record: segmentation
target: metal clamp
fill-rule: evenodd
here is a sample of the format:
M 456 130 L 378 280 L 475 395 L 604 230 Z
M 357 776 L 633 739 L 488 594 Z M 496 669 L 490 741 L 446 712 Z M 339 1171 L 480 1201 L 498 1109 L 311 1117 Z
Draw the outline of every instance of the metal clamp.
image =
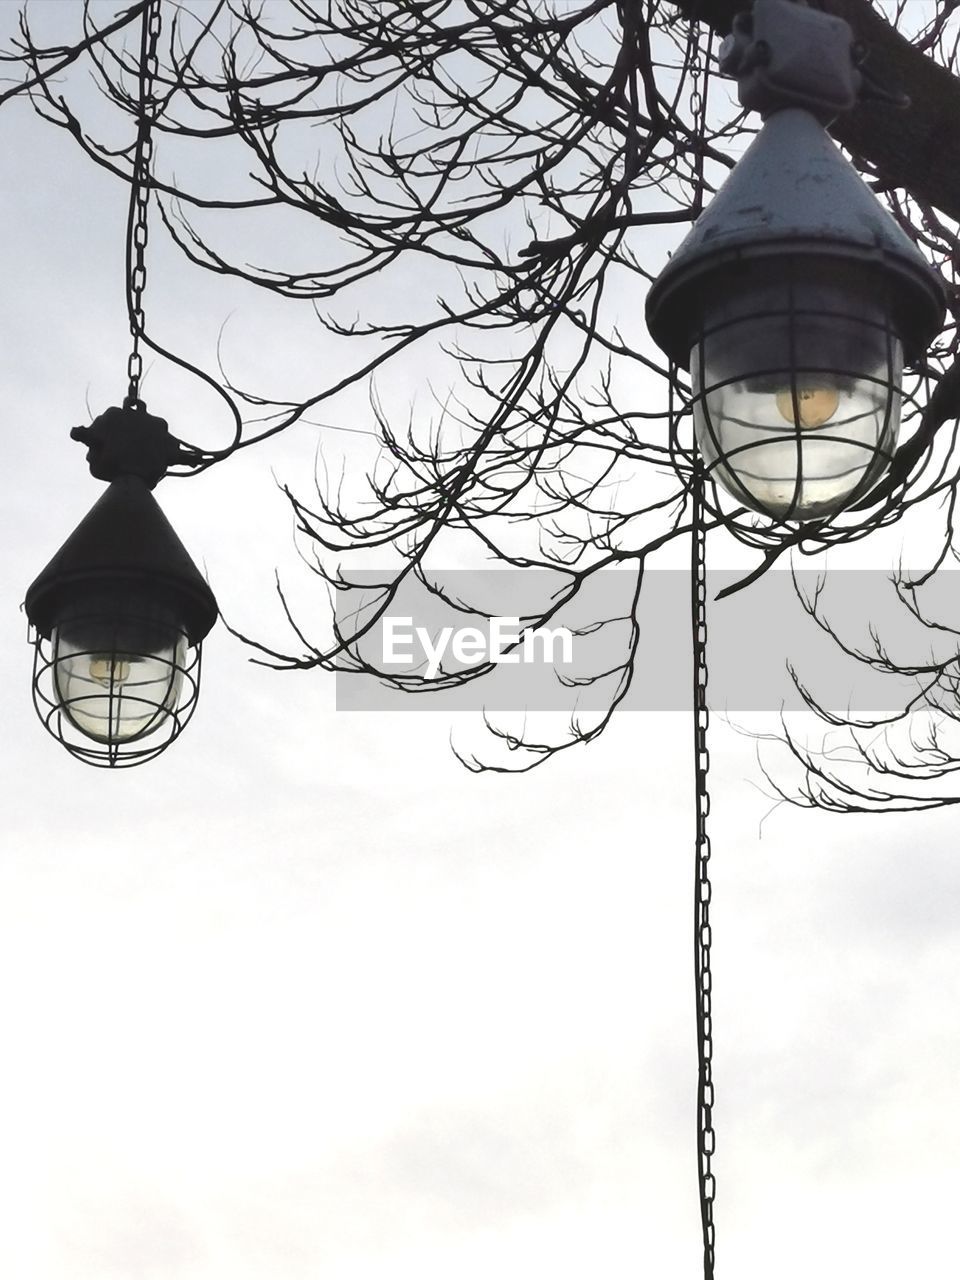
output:
M 757 0 L 752 11 L 735 16 L 732 32 L 722 43 L 719 56 L 720 73 L 738 80 L 739 100 L 745 108 L 758 111 L 763 119 L 785 107 L 804 107 L 824 124 L 855 106 L 863 88 L 863 77 L 857 66 L 863 55 L 849 25 L 842 19 L 808 7 L 799 0 Z
M 112 481 L 122 476 L 137 476 L 152 489 L 166 473 L 169 466 L 179 460 L 181 452 L 180 442 L 170 435 L 166 421 L 147 413 L 141 402 L 108 409 L 88 427 L 81 426 L 71 429 L 71 438 L 88 445 L 87 459 L 91 473 L 97 479 Z

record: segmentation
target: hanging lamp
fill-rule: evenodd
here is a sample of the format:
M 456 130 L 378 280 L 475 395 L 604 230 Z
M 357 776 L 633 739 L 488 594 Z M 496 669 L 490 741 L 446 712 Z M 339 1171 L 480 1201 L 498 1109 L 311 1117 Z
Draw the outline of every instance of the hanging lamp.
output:
M 840 152 L 823 126 L 865 96 L 890 98 L 857 69 L 852 31 L 843 20 L 787 0 L 757 0 L 752 13 L 740 15 L 721 50 L 720 71 L 738 79 L 741 104 L 760 113 L 765 125 L 649 290 L 645 311 L 649 332 L 674 363 L 691 372 L 694 430 L 707 475 L 743 504 L 778 520 L 827 519 L 867 495 L 889 465 L 898 441 L 902 367 L 920 358 L 943 324 L 946 302 L 942 280 Z
M 74 756 L 90 764 L 110 766 L 138 764 L 158 754 L 180 733 L 193 711 L 199 687 L 200 644 L 217 619 L 217 606 L 213 594 L 150 492 L 178 451 L 165 422 L 140 407 L 110 408 L 88 428 L 75 428 L 73 437 L 88 443 L 92 473 L 110 486 L 28 589 L 24 607 L 35 633 L 34 702 L 44 724 Z
M 87 444 L 90 473 L 110 486 L 27 590 L 25 606 L 35 648 L 33 699 L 43 724 L 73 756 L 88 764 L 110 767 L 135 765 L 157 756 L 181 731 L 194 710 L 199 688 L 200 644 L 217 620 L 215 597 L 152 495 L 152 489 L 183 454 L 163 419 L 149 414 L 140 396 L 144 326 L 143 301 L 155 81 L 161 0 L 150 0 L 143 9 L 139 67 L 139 126 L 133 167 L 127 233 L 127 299 L 133 345 L 128 364 L 128 392 L 122 406 L 110 408 L 87 427 L 74 428 L 71 437 Z
M 649 333 L 673 365 L 690 371 L 694 439 L 680 474 L 690 498 L 695 830 L 694 934 L 697 1052 L 696 1128 L 703 1279 L 715 1276 L 712 901 L 709 771 L 707 512 L 734 527 L 745 506 L 775 523 L 825 522 L 871 495 L 897 450 L 903 365 L 919 360 L 944 323 L 946 301 L 944 283 L 830 140 L 825 125 L 866 97 L 896 102 L 896 97 L 867 77 L 850 27 L 843 20 L 791 0 L 755 0 L 752 11 L 738 16 L 720 51 L 719 70 L 737 79 L 741 104 L 765 121 L 756 138 L 648 291 L 645 310 Z M 718 487 L 734 497 L 742 511 L 727 511 L 713 497 Z M 671 438 L 678 424 L 671 411 Z

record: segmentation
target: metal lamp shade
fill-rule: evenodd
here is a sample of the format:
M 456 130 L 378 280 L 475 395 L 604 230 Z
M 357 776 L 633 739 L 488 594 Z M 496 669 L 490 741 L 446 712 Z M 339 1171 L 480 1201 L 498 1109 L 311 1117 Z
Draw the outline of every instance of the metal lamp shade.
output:
M 218 616 L 214 597 L 142 480 L 126 477 L 115 481 L 29 589 L 25 607 L 35 631 L 34 701 L 43 724 L 75 757 L 95 765 L 112 767 L 134 765 L 158 755 L 180 732 L 191 716 L 199 691 L 200 644 Z
M 890 464 L 899 433 L 902 344 L 893 324 L 884 284 L 860 264 L 802 257 L 778 260 L 774 278 L 761 260 L 714 279 L 703 308 L 707 320 L 691 350 L 692 409 L 697 442 L 708 473 L 739 501 L 776 519 L 806 520 L 831 516 L 867 493 Z

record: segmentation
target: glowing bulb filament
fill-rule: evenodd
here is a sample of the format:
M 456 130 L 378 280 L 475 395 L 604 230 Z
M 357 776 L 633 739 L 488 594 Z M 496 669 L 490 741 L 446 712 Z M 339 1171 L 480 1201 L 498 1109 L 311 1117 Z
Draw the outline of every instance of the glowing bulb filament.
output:
M 830 387 L 795 389 L 788 387 L 776 393 L 777 408 L 784 420 L 803 429 L 814 429 L 820 427 L 832 418 L 839 405 L 839 391 Z
M 90 657 L 89 668 L 89 675 L 91 679 L 107 688 L 112 684 L 122 684 L 129 679 L 131 663 L 112 655 L 95 655 Z

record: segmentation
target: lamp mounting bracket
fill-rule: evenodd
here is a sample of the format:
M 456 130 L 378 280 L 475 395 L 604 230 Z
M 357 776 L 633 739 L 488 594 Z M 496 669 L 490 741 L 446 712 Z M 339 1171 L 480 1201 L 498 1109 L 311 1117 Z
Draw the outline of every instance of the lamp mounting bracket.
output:
M 147 413 L 142 400 L 107 409 L 89 427 L 79 426 L 70 431 L 71 438 L 88 445 L 87 459 L 91 473 L 95 478 L 110 482 L 122 477 L 138 477 L 151 489 L 166 475 L 168 467 L 180 459 L 182 451 L 180 442 L 170 435 L 166 421 Z
M 823 124 L 852 109 L 861 99 L 871 98 L 900 106 L 908 105 L 908 100 L 878 83 L 862 66 L 868 52 L 844 19 L 809 7 L 803 0 L 756 0 L 752 10 L 734 17 L 732 31 L 721 44 L 719 63 L 721 74 L 737 80 L 740 103 L 746 108 L 758 111 L 764 119 L 781 109 L 794 106 L 808 110 Z

